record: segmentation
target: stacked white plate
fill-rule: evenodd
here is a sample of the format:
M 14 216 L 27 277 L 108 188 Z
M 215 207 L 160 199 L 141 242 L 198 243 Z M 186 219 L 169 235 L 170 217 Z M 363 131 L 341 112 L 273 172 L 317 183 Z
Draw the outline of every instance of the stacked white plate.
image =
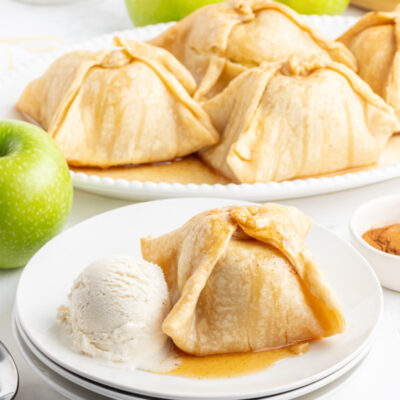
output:
M 136 204 L 99 215 L 67 230 L 44 246 L 32 259 L 23 272 L 17 292 L 14 320 L 15 336 L 27 361 L 38 374 L 57 390 L 71 399 L 100 399 L 104 396 L 115 399 L 208 399 L 218 400 L 266 398 L 276 400 L 321 398 L 349 380 L 364 361 L 373 343 L 375 331 L 382 312 L 382 294 L 378 280 L 367 262 L 350 245 L 322 226 L 314 225 L 307 239 L 308 246 L 321 265 L 324 275 L 340 300 L 347 325 L 342 334 L 314 343 L 306 354 L 283 360 L 265 371 L 241 377 L 221 379 L 194 379 L 163 375 L 137 370 L 132 372 L 77 353 L 62 339 L 57 328 L 56 315 L 58 306 L 65 303 L 73 281 L 86 265 L 97 258 L 114 254 L 126 254 L 140 257 L 139 239 L 148 235 L 157 236 L 179 227 L 195 214 L 204 210 L 229 205 L 252 204 L 234 200 L 194 198 L 190 199 L 175 199 Z

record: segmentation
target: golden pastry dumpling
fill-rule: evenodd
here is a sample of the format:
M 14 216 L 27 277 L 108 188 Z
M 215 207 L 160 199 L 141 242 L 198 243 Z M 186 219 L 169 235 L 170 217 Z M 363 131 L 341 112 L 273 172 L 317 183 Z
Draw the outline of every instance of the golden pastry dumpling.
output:
M 305 244 L 305 238 L 311 226 L 311 220 L 295 208 L 270 203 L 263 206 L 235 206 L 211 210 L 197 215 L 180 228 L 161 237 L 142 239 L 142 252 L 145 259 L 161 266 L 165 274 L 174 306 L 163 322 L 162 329 L 181 350 L 197 356 L 274 349 L 330 336 L 341 332 L 344 328 L 344 320 L 335 297 L 324 281 L 319 267 Z
M 316 58 L 304 63 L 292 58 L 284 63 L 265 64 L 242 73 L 221 93 L 205 103 L 204 107 L 211 117 L 215 127 L 220 131 L 221 139 L 218 144 L 200 152 L 201 156 L 210 166 L 235 182 L 251 183 L 277 181 L 322 174 L 375 163 L 384 149 L 388 139 L 399 127 L 399 122 L 392 108 L 388 105 L 353 71 L 341 64 Z
M 209 97 L 217 93 L 234 77 L 249 67 L 257 66 L 264 61 L 268 62 L 285 61 L 291 55 L 296 55 L 303 58 L 308 58 L 313 55 L 324 55 L 336 61 L 344 63 L 350 67 L 356 69 L 356 64 L 353 56 L 343 45 L 327 39 L 322 35 L 298 14 L 288 7 L 270 0 L 232 0 L 225 3 L 207 6 L 198 10 L 181 21 L 151 42 L 172 52 L 191 72 L 200 86 L 196 95 L 197 98 Z
M 218 141 L 218 135 L 205 112 L 191 96 L 195 92 L 196 85 L 190 73 L 167 51 L 145 43 L 141 43 L 116 38 L 115 43 L 123 48 L 119 50 L 106 50 L 98 52 L 80 51 L 66 54 L 55 61 L 42 76 L 28 85 L 17 103 L 17 109 L 42 125 L 61 148 L 70 165 L 103 167 L 164 161 L 187 155 Z
M 385 99 L 395 110 L 400 118 L 400 51 L 399 47 L 400 39 L 400 6 L 393 12 L 372 12 L 367 14 L 362 18 L 351 28 L 341 36 L 338 40 L 344 44 L 352 51 L 358 62 L 359 68 L 359 74 L 372 88 L 377 93 Z

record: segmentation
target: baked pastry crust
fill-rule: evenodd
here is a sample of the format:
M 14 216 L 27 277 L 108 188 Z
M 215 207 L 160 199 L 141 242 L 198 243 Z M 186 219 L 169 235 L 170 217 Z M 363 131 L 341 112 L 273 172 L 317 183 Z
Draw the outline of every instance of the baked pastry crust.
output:
M 370 165 L 378 161 L 391 135 L 399 129 L 399 122 L 392 108 L 388 105 L 354 72 L 342 64 L 317 57 L 305 62 L 292 57 L 287 62 L 263 64 L 243 73 L 232 81 L 227 88 L 218 95 L 204 103 L 204 107 L 221 136 L 220 142 L 199 153 L 204 161 L 228 178 L 235 182 L 251 183 L 277 181 L 325 174 L 351 168 Z
M 341 36 L 338 41 L 346 45 L 356 58 L 359 66 L 359 74 L 372 88 L 377 93 L 389 104 L 394 108 L 400 119 L 400 5 L 394 12 L 372 12 L 367 14 L 363 17 L 352 27 Z
M 121 50 L 105 50 L 97 52 L 81 51 L 66 54 L 56 60 L 42 76 L 29 84 L 22 94 L 16 106 L 18 110 L 37 122 L 47 131 L 60 147 L 69 164 L 75 166 L 86 166 L 106 168 L 113 166 L 167 161 L 190 154 L 206 146 L 216 143 L 219 138 L 206 113 L 191 96 L 196 89 L 196 84 L 188 70 L 168 52 L 163 49 L 140 42 L 135 42 L 117 37 L 114 42 Z
M 324 281 L 319 267 L 305 244 L 305 238 L 311 226 L 311 220 L 294 207 L 287 207 L 274 204 L 266 204 L 262 206 L 234 206 L 207 211 L 197 215 L 180 228 L 158 238 L 146 238 L 141 241 L 143 258 L 162 266 L 168 284 L 173 307 L 163 323 L 162 329 L 182 351 L 199 356 L 205 355 L 273 349 L 330 336 L 342 332 L 345 323 L 335 296 Z
M 317 55 L 343 63 L 353 69 L 357 68 L 355 59 L 345 46 L 326 38 L 302 17 L 290 8 L 277 2 L 269 0 L 234 0 L 203 7 L 182 20 L 150 42 L 166 49 L 176 56 L 191 72 L 200 86 L 195 94 L 197 99 L 209 98 L 220 92 L 231 80 L 249 67 L 257 66 L 264 62 L 286 61 L 289 56 L 294 55 L 305 59 Z

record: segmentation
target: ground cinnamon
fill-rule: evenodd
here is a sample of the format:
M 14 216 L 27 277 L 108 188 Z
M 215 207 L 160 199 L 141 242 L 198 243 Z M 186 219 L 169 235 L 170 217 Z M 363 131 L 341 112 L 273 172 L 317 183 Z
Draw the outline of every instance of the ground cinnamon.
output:
M 372 246 L 381 251 L 391 254 L 396 255 L 400 255 L 400 224 L 393 224 L 386 227 L 372 229 L 368 231 L 362 236 L 364 240 Z

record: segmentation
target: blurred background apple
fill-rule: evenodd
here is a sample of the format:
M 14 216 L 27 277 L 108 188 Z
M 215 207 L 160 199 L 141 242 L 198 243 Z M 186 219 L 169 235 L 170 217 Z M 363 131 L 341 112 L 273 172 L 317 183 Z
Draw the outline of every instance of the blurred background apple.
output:
M 177 21 L 199 8 L 203 6 L 222 2 L 224 0 L 126 0 L 126 5 L 130 16 L 133 22 L 137 26 L 141 26 L 163 22 L 173 21 Z
M 137 26 L 141 26 L 163 22 L 173 21 L 177 21 L 199 8 L 206 5 L 222 2 L 222 0 L 126 0 L 126 5 L 130 16 L 133 22 Z M 350 0 L 278 0 L 301 13 L 308 14 L 326 14 L 331 15 L 340 14 L 346 10 Z
M 336 15 L 342 14 L 347 8 L 349 4 L 350 0 L 279 0 L 280 2 L 285 4 L 289 6 L 298 12 L 303 14 Z

